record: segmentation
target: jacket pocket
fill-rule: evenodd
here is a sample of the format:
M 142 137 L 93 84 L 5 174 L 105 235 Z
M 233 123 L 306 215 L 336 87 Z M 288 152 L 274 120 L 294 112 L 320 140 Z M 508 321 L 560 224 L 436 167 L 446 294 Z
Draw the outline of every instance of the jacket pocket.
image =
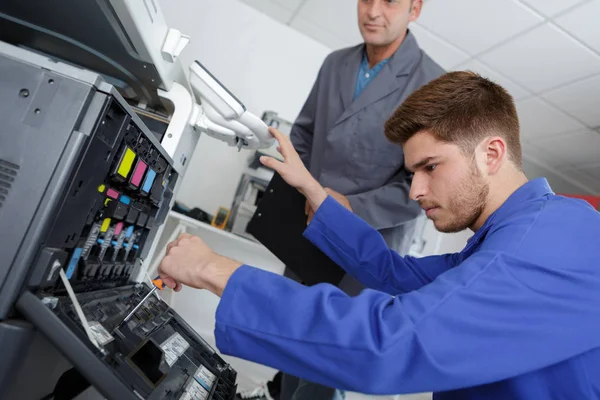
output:
M 390 180 L 404 164 L 404 158 L 402 150 L 394 148 L 391 143 L 386 146 L 379 146 L 379 148 L 371 148 L 364 146 L 353 146 L 352 153 L 352 162 L 347 166 L 350 168 L 347 173 L 355 175 L 358 178 L 370 180 L 380 181 L 384 183 Z

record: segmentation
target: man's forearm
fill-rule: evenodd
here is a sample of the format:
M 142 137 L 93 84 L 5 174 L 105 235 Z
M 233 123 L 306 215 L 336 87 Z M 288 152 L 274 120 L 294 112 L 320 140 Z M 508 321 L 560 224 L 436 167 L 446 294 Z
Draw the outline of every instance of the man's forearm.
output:
M 322 204 L 328 196 L 326 190 L 314 179 L 305 186 L 298 189 L 306 198 L 311 208 L 316 211 Z
M 337 264 L 366 286 L 373 289 L 396 295 L 416 290 L 433 281 L 437 276 L 455 266 L 454 255 L 434 256 L 418 259 L 410 257 L 403 257 L 389 248 L 380 234 L 363 220 L 342 206 L 332 198 L 327 198 L 316 213 L 312 221 L 304 233 L 304 237 L 310 241 Z
M 217 256 L 214 261 L 211 261 L 208 265 L 205 270 L 200 271 L 198 279 L 205 288 L 220 297 L 221 297 L 226 286 L 230 278 L 233 274 L 242 264 L 234 260 L 221 256 Z

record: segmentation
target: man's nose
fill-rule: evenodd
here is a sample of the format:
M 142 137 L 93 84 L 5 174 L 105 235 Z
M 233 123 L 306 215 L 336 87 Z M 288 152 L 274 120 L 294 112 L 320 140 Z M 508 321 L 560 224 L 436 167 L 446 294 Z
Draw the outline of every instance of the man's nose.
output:
M 367 14 L 370 19 L 375 19 L 381 15 L 382 7 L 382 1 L 380 0 L 373 0 L 369 2 L 369 3 L 367 11 Z
M 427 181 L 420 173 L 415 173 L 413 177 L 410 189 L 409 195 L 412 200 L 418 201 L 419 199 L 427 194 Z

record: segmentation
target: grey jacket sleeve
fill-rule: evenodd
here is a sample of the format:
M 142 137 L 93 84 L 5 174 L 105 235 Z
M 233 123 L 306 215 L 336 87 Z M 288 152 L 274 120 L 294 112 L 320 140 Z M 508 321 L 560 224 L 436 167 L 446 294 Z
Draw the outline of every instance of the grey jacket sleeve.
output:
M 317 78 L 305 103 L 291 129 L 290 136 L 291 141 L 295 149 L 306 167 L 310 169 L 310 161 L 314 134 L 318 92 L 323 68 L 322 66 L 317 77 Z
M 411 180 L 411 175 L 403 168 L 400 169 L 391 181 L 384 186 L 362 193 L 347 196 L 354 213 L 374 228 L 378 230 L 392 228 L 414 219 L 420 214 L 421 209 L 417 202 L 410 199 L 409 195 Z

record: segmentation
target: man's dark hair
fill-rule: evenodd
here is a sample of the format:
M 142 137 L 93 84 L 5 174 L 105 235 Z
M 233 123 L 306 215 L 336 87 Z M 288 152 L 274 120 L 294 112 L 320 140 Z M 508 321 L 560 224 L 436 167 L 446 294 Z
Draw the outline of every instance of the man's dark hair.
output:
M 508 156 L 518 168 L 522 169 L 522 152 L 520 140 L 518 115 L 512 96 L 501 86 L 473 72 L 467 71 L 456 71 L 447 73 L 423 86 L 411 94 L 397 109 L 385 124 L 385 133 L 387 138 L 394 143 L 403 145 L 418 132 L 427 131 L 434 135 L 440 141 L 457 144 L 465 154 L 469 155 L 480 141 L 489 136 L 500 136 L 506 141 Z

